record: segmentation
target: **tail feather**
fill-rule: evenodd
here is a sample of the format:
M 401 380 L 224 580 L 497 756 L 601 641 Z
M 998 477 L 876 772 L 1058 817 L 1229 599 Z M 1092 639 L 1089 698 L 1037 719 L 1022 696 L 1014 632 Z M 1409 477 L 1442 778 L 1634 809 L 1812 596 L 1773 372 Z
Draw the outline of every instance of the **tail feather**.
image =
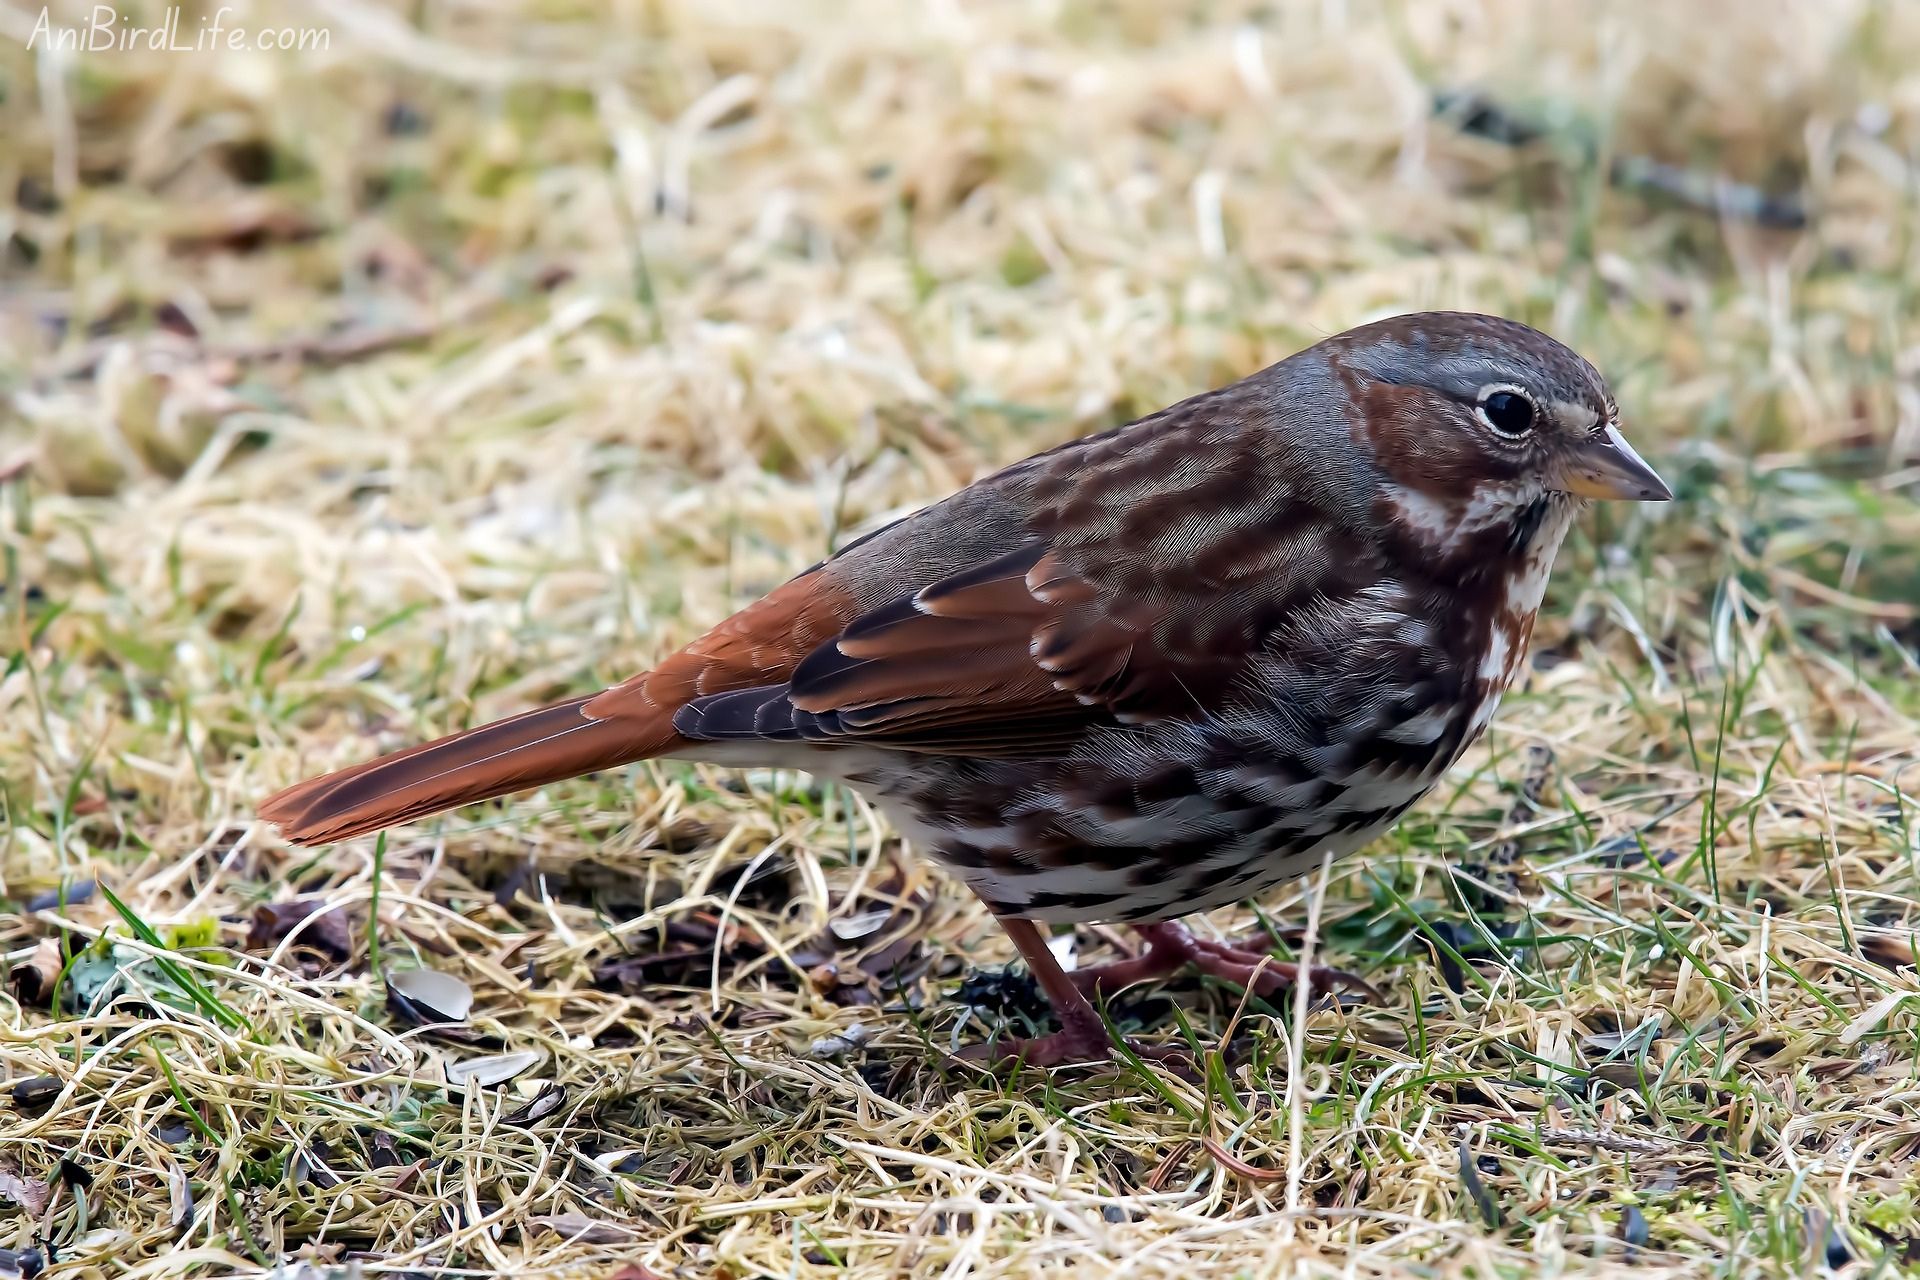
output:
M 279 825 L 285 838 L 299 844 L 316 844 L 351 838 L 444 810 L 647 758 L 670 748 L 677 739 L 669 725 L 654 725 L 628 717 L 594 719 L 581 710 L 592 695 L 544 707 L 401 751 L 287 788 L 260 804 L 259 817 Z

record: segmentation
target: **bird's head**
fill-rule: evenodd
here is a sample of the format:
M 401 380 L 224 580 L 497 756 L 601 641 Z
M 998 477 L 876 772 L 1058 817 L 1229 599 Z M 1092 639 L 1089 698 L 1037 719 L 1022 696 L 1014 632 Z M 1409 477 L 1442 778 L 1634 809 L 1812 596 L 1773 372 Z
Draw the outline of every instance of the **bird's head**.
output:
M 1398 317 L 1352 330 L 1329 341 L 1328 365 L 1352 403 L 1356 432 L 1379 477 L 1379 511 L 1409 543 L 1446 558 L 1483 555 L 1503 542 L 1520 551 L 1539 529 L 1566 524 L 1545 518 L 1583 498 L 1665 502 L 1673 494 L 1619 431 L 1617 405 L 1599 373 L 1588 361 L 1550 336 L 1517 322 L 1478 314 L 1438 312 Z

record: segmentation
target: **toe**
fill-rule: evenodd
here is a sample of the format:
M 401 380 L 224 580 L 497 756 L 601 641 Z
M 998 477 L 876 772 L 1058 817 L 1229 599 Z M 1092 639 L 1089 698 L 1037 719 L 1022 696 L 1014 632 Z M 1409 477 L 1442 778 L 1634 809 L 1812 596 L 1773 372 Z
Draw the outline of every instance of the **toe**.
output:
M 974 1066 L 991 1069 L 1019 1064 L 1039 1068 L 1102 1063 L 1113 1058 L 1112 1045 L 1103 1030 L 1098 1036 L 1067 1030 L 1038 1037 L 997 1037 L 967 1047 L 957 1055 L 960 1060 Z

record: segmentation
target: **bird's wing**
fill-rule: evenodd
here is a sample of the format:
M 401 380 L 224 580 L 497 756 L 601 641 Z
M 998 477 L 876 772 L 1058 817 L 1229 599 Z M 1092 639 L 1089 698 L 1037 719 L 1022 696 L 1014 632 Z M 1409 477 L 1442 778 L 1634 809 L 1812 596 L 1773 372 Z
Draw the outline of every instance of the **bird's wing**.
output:
M 672 725 L 690 741 L 745 739 L 854 743 L 956 755 L 1013 757 L 1062 751 L 1093 725 L 1203 716 L 1222 707 L 1288 609 L 1305 608 L 1364 579 L 1369 563 L 1335 564 L 1341 533 L 1309 503 L 1287 500 L 1221 432 L 1196 441 L 1192 419 L 1157 434 L 1099 442 L 1047 459 L 1017 478 L 1026 519 L 996 546 L 976 547 L 970 562 L 886 596 L 861 576 L 900 563 L 898 538 L 888 559 L 851 555 L 790 586 L 808 593 L 798 606 L 776 594 L 649 674 L 586 705 L 588 714 L 610 714 L 637 697 L 659 707 L 683 698 Z M 901 533 L 930 553 L 961 531 L 936 507 Z
M 854 617 L 836 635 L 812 648 L 784 680 L 696 696 L 674 716 L 675 727 L 690 740 L 758 738 L 848 742 L 963 755 L 1025 755 L 1063 749 L 1095 722 L 1156 717 L 1179 679 L 1154 637 L 1161 611 L 1145 603 L 1128 611 L 1113 610 L 1041 544 L 1034 542 Z M 1183 692 L 1175 702 L 1192 710 L 1192 700 Z
M 1034 457 L 894 525 L 795 578 L 643 674 L 595 695 L 547 707 L 302 783 L 264 801 L 259 812 L 299 842 L 339 839 L 485 798 L 719 739 L 851 743 L 956 755 L 1016 757 L 1061 752 L 1093 726 L 1219 714 L 1232 688 L 1287 629 L 1377 580 L 1380 566 L 1326 509 L 1293 489 L 1263 433 L 1239 430 L 1246 414 L 1265 411 L 1231 389 L 1202 396 L 1119 430 Z

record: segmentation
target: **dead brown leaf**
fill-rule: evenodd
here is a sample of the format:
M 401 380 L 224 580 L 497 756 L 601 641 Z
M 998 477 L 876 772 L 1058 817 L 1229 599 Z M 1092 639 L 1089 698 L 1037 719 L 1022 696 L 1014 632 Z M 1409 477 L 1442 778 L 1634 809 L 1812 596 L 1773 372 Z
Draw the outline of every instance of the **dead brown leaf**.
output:
M 291 934 L 297 943 L 324 953 L 337 962 L 347 962 L 356 953 L 351 923 L 345 911 L 336 909 L 327 899 L 316 897 L 260 905 L 255 910 L 244 948 L 253 953 L 269 953 Z
M 63 967 L 62 957 L 57 943 L 51 939 L 41 939 L 29 956 L 14 965 L 9 976 L 16 996 L 24 1007 L 48 1008 L 54 995 L 54 990 Z
M 10 1164 L 0 1164 L 0 1197 L 26 1210 L 30 1216 L 37 1216 L 44 1211 L 51 1197 L 52 1187 L 47 1182 L 26 1176 Z

